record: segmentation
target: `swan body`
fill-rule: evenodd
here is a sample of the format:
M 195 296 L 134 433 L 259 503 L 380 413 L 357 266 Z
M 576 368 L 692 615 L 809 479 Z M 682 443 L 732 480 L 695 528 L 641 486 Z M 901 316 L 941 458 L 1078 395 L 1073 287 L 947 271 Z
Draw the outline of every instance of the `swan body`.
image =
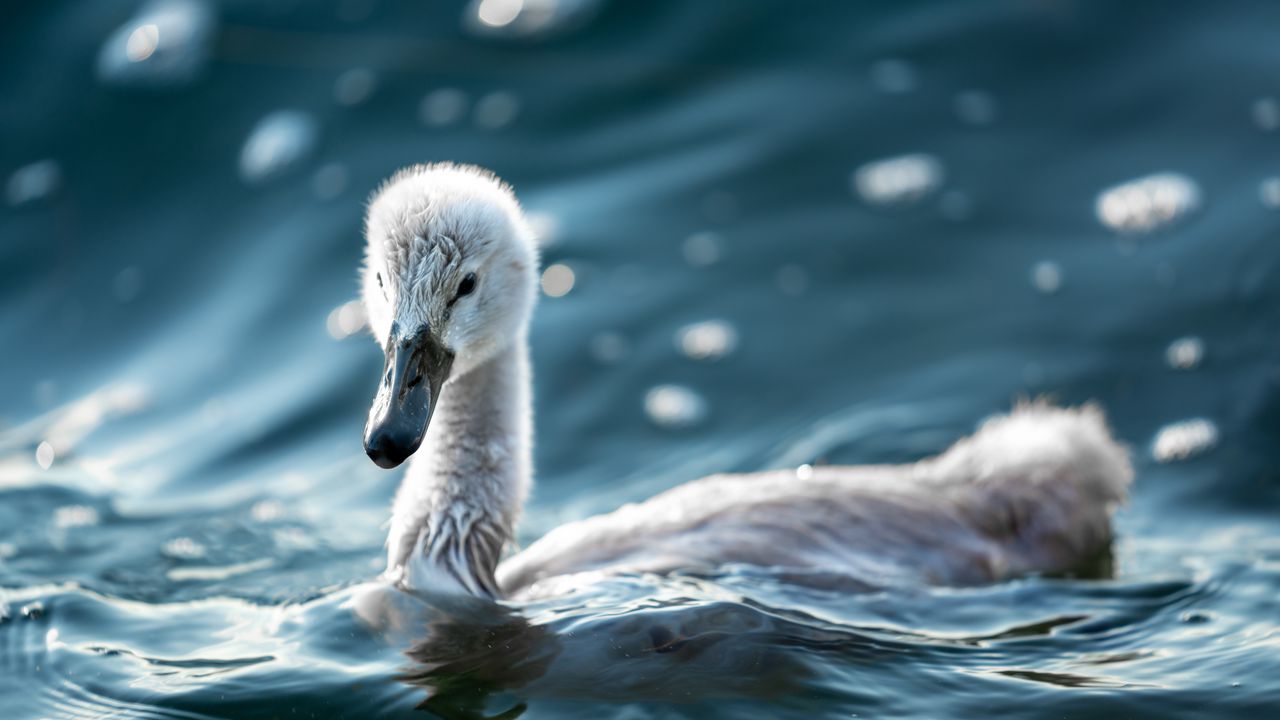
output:
M 537 246 L 511 190 L 490 173 L 473 167 L 442 164 L 407 167 L 376 192 L 368 207 L 363 293 L 372 331 L 387 355 L 387 366 L 366 427 L 365 448 L 378 465 L 389 468 L 411 458 L 395 501 L 388 541 L 388 579 L 419 591 L 495 598 L 555 594 L 601 576 L 622 573 L 712 572 L 727 565 L 761 566 L 797 582 L 857 590 L 907 583 L 966 585 L 1032 573 L 1067 571 L 1102 553 L 1110 544 L 1110 511 L 1124 498 L 1133 473 L 1125 450 L 1111 437 L 1099 408 L 1061 409 L 1042 402 L 1022 404 L 936 457 L 901 466 L 823 467 L 707 477 L 611 513 L 564 525 L 499 565 L 531 485 L 531 435 L 527 327 L 536 295 Z

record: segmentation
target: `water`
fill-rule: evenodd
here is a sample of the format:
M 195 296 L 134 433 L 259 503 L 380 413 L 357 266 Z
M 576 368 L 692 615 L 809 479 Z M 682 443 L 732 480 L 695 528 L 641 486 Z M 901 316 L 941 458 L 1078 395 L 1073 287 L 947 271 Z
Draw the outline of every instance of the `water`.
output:
M 6 188 L 0 222 L 0 690 L 5 717 L 473 717 L 974 717 L 1261 717 L 1280 706 L 1280 452 L 1280 218 L 1267 190 L 1277 174 L 1278 8 L 1269 4 L 1015 2 L 789 6 L 766 3 L 458 3 L 40 3 L 13 12 L 0 29 L 0 172 Z M 364 459 L 359 436 L 381 361 L 354 305 L 363 200 L 399 165 L 436 158 L 484 164 L 512 182 L 541 227 L 549 275 L 534 329 L 538 487 L 520 532 L 525 543 L 553 527 L 712 472 L 831 463 L 904 462 L 938 451 L 1023 394 L 1102 403 L 1137 461 L 1135 497 L 1119 514 L 1112 577 L 1035 578 L 975 589 L 907 589 L 853 596 L 801 590 L 746 567 L 713 577 L 629 578 L 509 610 L 379 594 L 384 519 L 398 477 Z M 1158 187 L 1128 193 L 1116 231 L 1097 216 L 1104 192 L 1153 175 L 1190 180 L 1197 201 L 1164 213 Z M 857 169 L 896 157 L 927 157 L 924 175 L 893 176 L 887 203 L 857 195 Z M 692 422 L 654 422 L 653 389 L 676 388 L 674 412 L 698 405 Z M 721 329 L 713 363 L 683 333 L 711 320 Z M 1178 436 L 1195 448 L 1152 456 L 1166 427 L 1212 429 Z M 353 606 L 380 608 L 376 628 L 356 620 Z M 1193 337 L 1196 361 L 1185 364 L 1171 346 Z

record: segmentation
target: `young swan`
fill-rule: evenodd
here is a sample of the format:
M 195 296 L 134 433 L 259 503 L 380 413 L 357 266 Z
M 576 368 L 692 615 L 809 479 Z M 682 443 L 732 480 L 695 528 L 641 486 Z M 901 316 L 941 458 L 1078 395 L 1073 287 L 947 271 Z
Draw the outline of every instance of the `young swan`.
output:
M 1099 555 L 1110 545 L 1110 510 L 1124 498 L 1132 473 L 1126 452 L 1112 439 L 1097 408 L 1059 409 L 1044 403 L 1022 404 L 934 458 L 903 466 L 817 467 L 803 477 L 792 471 L 714 476 L 686 484 L 640 504 L 558 528 L 498 567 L 530 486 L 530 403 L 526 332 L 535 298 L 537 255 L 531 234 L 510 188 L 480 168 L 441 164 L 410 167 L 396 174 L 376 193 L 368 208 L 363 294 L 373 333 L 386 352 L 386 365 L 365 432 L 366 453 L 381 467 L 390 468 L 413 456 L 395 501 L 388 543 L 388 578 L 419 590 L 496 598 L 560 592 L 602 575 L 630 572 L 712 571 L 727 564 L 763 565 L 804 583 L 860 590 L 903 583 L 973 584 L 1029 573 L 1067 571 Z

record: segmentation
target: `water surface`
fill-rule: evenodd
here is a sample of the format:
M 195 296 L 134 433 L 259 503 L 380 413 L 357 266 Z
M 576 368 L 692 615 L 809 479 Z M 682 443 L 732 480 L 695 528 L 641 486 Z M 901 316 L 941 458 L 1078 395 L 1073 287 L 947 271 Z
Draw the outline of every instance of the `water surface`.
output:
M 843 3 L 563 3 L 581 10 L 531 27 L 493 3 L 288 2 L 42 3 L 11 11 L 0 29 L 0 173 L 6 180 L 0 223 L 0 695 L 7 717 L 516 717 L 1154 717 L 1260 717 L 1280 706 L 1280 452 L 1280 81 L 1279 8 L 1263 3 L 910 2 L 874 7 Z M 388 503 L 399 478 L 365 459 L 359 437 L 382 358 L 352 315 L 363 201 L 380 180 L 406 163 L 444 159 L 483 164 L 510 181 L 543 230 L 549 285 L 533 326 L 538 482 L 520 540 L 709 473 L 828 463 L 903 462 L 935 453 L 1023 395 L 1102 403 L 1138 466 L 1133 499 L 1118 515 L 1113 577 L 1032 578 L 979 589 L 907 589 L 853 596 L 798 589 L 747 567 L 709 577 L 627 578 L 529 606 L 501 609 L 385 593 L 377 583 Z M 1101 192 L 1161 172 L 1190 183 L 1195 202 L 1131 193 L 1099 219 Z M 357 620 L 353 607 L 376 607 L 377 628 Z

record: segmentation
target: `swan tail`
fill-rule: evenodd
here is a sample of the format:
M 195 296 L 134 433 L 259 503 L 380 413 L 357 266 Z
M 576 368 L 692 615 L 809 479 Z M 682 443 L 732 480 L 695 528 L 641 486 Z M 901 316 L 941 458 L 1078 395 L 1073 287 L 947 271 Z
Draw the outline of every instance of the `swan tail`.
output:
M 1002 549 L 997 564 L 1003 576 L 1033 572 L 1059 572 L 1075 569 L 1092 561 L 1110 547 L 1112 510 L 1125 500 L 1134 475 L 1127 450 L 1113 438 L 1101 409 L 1093 404 L 1064 409 L 1039 400 L 1020 402 L 1011 413 L 987 420 L 974 435 L 958 442 L 932 463 L 933 477 L 957 498 L 957 507 L 972 526 Z

